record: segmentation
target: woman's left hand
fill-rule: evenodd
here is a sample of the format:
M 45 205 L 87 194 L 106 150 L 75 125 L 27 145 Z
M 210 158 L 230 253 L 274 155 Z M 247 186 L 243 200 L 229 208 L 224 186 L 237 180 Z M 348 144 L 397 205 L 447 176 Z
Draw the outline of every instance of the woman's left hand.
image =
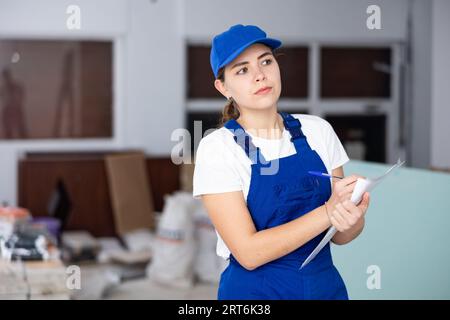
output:
M 340 232 L 344 232 L 347 231 L 356 225 L 364 216 L 368 208 L 370 200 L 370 196 L 368 192 L 365 192 L 359 205 L 356 205 L 349 200 L 345 200 L 345 201 L 337 204 L 334 209 L 330 214 L 330 221 L 335 228 Z

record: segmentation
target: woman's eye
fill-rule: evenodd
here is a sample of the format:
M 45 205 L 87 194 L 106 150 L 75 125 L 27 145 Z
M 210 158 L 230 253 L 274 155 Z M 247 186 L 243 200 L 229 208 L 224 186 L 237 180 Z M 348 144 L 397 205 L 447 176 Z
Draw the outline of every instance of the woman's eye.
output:
M 246 67 L 245 67 L 241 69 L 235 74 L 243 74 L 247 72 L 248 68 Z M 265 65 L 270 65 L 272 63 L 272 59 L 267 59 L 263 61 L 262 64 Z
M 247 71 L 247 67 L 245 67 L 241 69 L 235 74 L 243 74 Z M 243 71 L 245 72 L 242 72 Z

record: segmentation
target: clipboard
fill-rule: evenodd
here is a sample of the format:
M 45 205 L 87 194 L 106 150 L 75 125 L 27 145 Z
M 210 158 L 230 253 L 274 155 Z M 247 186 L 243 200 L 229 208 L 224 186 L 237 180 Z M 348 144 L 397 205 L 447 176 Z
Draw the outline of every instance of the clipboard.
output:
M 390 168 L 382 175 L 372 179 L 368 178 L 362 179 L 363 178 L 358 178 L 354 189 L 351 197 L 351 201 L 355 204 L 359 204 L 361 200 L 364 193 L 372 190 L 386 178 L 387 176 L 405 163 L 405 161 L 401 161 L 398 159 L 397 163 Z M 302 264 L 300 268 L 301 269 L 311 262 L 317 255 L 324 246 L 330 241 L 337 231 L 335 227 L 331 227 L 321 241 L 316 247 Z

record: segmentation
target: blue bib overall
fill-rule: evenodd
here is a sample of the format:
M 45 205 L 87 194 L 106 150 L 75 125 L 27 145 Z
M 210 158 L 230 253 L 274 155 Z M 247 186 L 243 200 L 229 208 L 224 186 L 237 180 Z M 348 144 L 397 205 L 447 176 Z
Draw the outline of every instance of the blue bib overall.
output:
M 226 128 L 233 132 L 235 141 L 241 146 L 252 161 L 251 170 L 251 180 L 247 200 L 247 205 L 257 231 L 267 229 L 281 225 L 293 220 L 307 213 L 324 204 L 331 194 L 331 185 L 328 179 L 319 178 L 309 175 L 308 171 L 328 172 L 319 155 L 310 148 L 306 138 L 302 133 L 300 121 L 289 114 L 281 112 L 285 127 L 289 131 L 296 150 L 296 154 L 267 162 L 258 148 L 252 144 L 251 138 L 239 124 L 233 119 L 224 124 Z M 231 255 L 229 264 L 221 276 L 218 293 L 218 300 L 243 299 L 348 299 L 345 285 L 339 273 L 333 264 L 329 244 L 327 244 L 313 260 L 302 269 L 298 268 L 325 235 L 325 231 L 294 251 L 284 256 L 250 271 L 246 269 Z M 267 168 L 277 168 L 273 175 Z M 277 166 L 273 161 L 279 161 Z

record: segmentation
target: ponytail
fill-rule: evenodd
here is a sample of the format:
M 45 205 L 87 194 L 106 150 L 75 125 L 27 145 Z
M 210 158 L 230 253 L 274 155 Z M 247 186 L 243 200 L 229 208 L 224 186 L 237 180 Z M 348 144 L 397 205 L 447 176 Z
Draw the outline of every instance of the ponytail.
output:
M 224 107 L 223 111 L 222 112 L 222 117 L 221 121 L 220 126 L 223 126 L 227 121 L 231 119 L 235 119 L 239 118 L 240 114 L 239 110 L 238 110 L 232 97 L 230 97 L 227 102 L 227 103 Z
M 228 120 L 235 119 L 239 118 L 240 114 L 240 113 L 236 104 L 233 98 L 231 97 L 230 97 L 227 102 L 223 109 L 222 113 L 222 117 L 220 121 L 219 127 L 222 127 Z M 217 79 L 221 80 L 223 82 L 225 81 L 224 76 L 224 67 L 218 71 L 218 75 Z

